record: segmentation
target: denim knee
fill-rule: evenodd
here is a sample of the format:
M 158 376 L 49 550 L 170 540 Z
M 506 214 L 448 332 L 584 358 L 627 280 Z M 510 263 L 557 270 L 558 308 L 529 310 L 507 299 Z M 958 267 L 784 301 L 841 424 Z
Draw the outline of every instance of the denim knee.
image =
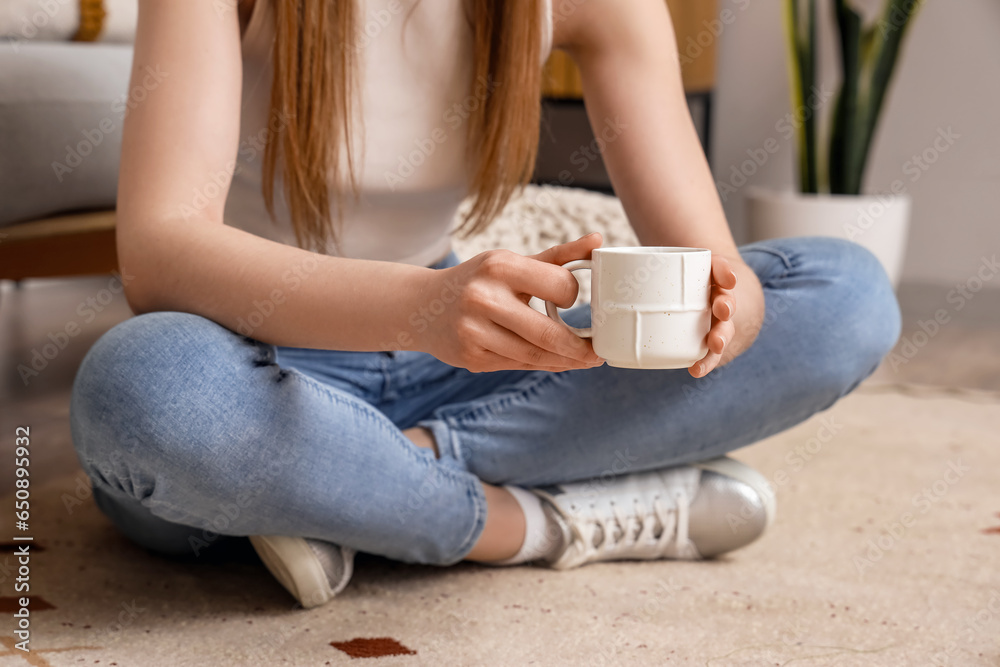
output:
M 804 237 L 766 242 L 783 255 L 786 262 L 786 275 L 781 278 L 791 299 L 804 296 L 810 301 L 803 306 L 808 319 L 801 322 L 803 329 L 802 335 L 809 337 L 808 357 L 804 362 L 816 375 L 832 384 L 842 394 L 847 393 L 871 373 L 894 346 L 900 334 L 901 322 L 899 306 L 889 279 L 879 260 L 867 249 L 850 241 L 828 237 Z
M 73 443 L 82 465 L 95 484 L 105 484 L 141 500 L 152 492 L 153 470 L 165 459 L 185 459 L 185 452 L 176 450 L 179 446 L 198 447 L 200 428 L 211 425 L 212 415 L 207 413 L 204 397 L 198 398 L 199 388 L 209 385 L 208 375 L 231 372 L 232 358 L 219 353 L 223 347 L 249 346 L 253 355 L 253 343 L 207 319 L 193 314 L 173 312 L 157 312 L 137 316 L 119 324 L 103 335 L 87 353 L 77 373 L 71 397 L 70 420 Z

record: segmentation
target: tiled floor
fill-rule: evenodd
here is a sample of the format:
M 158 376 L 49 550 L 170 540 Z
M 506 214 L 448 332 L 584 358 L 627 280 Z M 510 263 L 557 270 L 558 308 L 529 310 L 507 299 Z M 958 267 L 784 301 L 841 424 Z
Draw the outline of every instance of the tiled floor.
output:
M 90 345 L 105 331 L 131 314 L 122 295 L 114 293 L 115 283 L 108 276 L 60 281 L 27 281 L 19 288 L 6 281 L 0 287 L 0 403 L 4 408 L 0 417 L 0 474 L 5 481 L 11 479 L 13 435 L 16 425 L 31 425 L 34 451 L 32 461 L 33 482 L 38 483 L 73 470 L 78 466 L 71 444 L 68 423 L 69 394 L 74 372 Z M 980 291 L 958 308 L 954 299 L 948 300 L 949 287 L 926 285 L 903 285 L 899 292 L 905 325 L 900 343 L 873 379 L 878 382 L 928 385 L 1000 392 L 1000 289 Z M 937 329 L 928 324 L 940 310 L 946 311 Z

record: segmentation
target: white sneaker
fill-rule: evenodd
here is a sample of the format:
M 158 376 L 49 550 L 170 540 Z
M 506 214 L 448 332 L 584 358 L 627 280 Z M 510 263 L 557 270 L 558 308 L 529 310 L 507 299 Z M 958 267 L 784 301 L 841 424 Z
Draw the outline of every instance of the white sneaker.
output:
M 258 555 L 271 573 L 299 602 L 305 608 L 312 608 L 326 603 L 342 591 L 352 576 L 355 550 L 315 539 L 278 536 L 258 536 L 249 538 Z
M 599 479 L 532 490 L 543 499 L 546 513 L 562 530 L 562 546 L 547 564 L 556 569 L 570 569 L 590 562 L 618 560 L 684 559 L 691 560 L 712 557 L 745 546 L 758 538 L 773 520 L 775 508 L 773 491 L 763 475 L 736 460 L 724 457 L 688 466 L 682 466 L 617 477 L 609 480 Z

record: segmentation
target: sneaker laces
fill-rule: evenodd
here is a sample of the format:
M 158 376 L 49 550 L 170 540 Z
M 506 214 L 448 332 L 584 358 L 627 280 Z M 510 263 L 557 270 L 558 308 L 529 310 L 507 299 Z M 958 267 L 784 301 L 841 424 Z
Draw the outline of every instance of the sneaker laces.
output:
M 570 524 L 588 560 L 609 560 L 671 556 L 678 558 L 698 558 L 698 553 L 688 534 L 690 511 L 689 499 L 682 491 L 674 492 L 672 506 L 664 503 L 659 495 L 655 495 L 650 508 L 638 498 L 634 498 L 631 510 L 611 502 L 611 513 L 600 513 L 592 504 L 590 513 L 582 512 Z

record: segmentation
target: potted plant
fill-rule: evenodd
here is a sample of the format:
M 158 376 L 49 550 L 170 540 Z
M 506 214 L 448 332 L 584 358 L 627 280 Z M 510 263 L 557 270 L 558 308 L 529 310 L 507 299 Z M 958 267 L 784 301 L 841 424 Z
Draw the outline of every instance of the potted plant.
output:
M 756 188 L 747 193 L 749 231 L 752 240 L 787 236 L 824 235 L 847 238 L 867 247 L 880 259 L 894 285 L 898 283 L 909 224 L 910 199 L 901 180 L 894 182 L 890 193 L 863 196 L 862 189 L 865 171 L 885 100 L 906 31 L 924 0 L 888 0 L 880 16 L 868 25 L 847 0 L 832 0 L 840 53 L 841 85 L 833 100 L 827 138 L 819 137 L 821 96 L 817 96 L 817 0 L 784 0 L 784 16 L 787 42 L 791 97 L 798 150 L 798 193 L 777 192 Z

